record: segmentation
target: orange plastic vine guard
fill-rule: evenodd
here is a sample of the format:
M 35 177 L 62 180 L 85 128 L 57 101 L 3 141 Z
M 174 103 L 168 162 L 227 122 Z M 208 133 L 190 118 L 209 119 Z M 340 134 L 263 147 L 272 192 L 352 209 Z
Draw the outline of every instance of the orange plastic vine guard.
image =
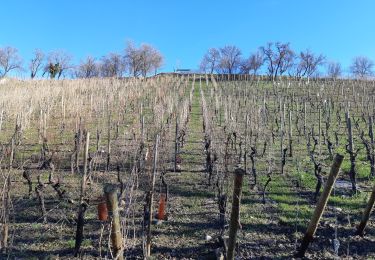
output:
M 107 221 L 108 219 L 108 211 L 106 202 L 104 198 L 102 198 L 104 197 L 100 198 L 100 201 L 97 207 L 98 213 L 98 219 L 102 221 Z
M 166 198 L 165 194 L 161 194 L 159 204 L 158 214 L 157 216 L 158 220 L 164 220 L 165 216 L 165 206 Z

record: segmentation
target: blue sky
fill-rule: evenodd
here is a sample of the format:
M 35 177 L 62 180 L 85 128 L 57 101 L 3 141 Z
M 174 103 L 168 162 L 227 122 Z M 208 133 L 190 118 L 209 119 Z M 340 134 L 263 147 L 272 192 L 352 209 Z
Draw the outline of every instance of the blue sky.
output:
M 164 71 L 170 71 L 177 66 L 181 68 L 197 68 L 201 58 L 209 47 L 218 47 L 228 44 L 234 44 L 241 48 L 245 57 L 267 42 L 272 41 L 290 42 L 292 48 L 298 51 L 308 48 L 317 53 L 324 53 L 329 60 L 340 61 L 346 69 L 354 56 L 365 55 L 375 61 L 375 0 L 305 0 L 246 0 L 240 1 L 206 0 L 165 1 L 142 0 L 133 1 L 123 0 L 63 0 L 59 1 L 43 0 L 0 0 L 0 46 L 10 45 L 18 48 L 25 61 L 29 60 L 34 48 L 40 48 L 46 52 L 61 48 L 72 54 L 77 62 L 89 55 L 99 57 L 111 51 L 122 51 L 127 40 L 132 40 L 136 43 L 151 43 L 165 55 Z

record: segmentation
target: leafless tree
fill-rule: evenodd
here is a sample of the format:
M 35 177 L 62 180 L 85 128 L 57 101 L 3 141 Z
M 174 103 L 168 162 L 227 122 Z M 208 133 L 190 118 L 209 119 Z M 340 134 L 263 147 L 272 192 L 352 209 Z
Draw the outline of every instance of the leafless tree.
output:
M 101 61 L 100 72 L 101 76 L 106 77 L 122 77 L 126 69 L 126 65 L 123 56 L 117 53 L 109 53 L 109 54 L 103 57 L 102 57 Z
M 75 71 L 76 77 L 81 78 L 91 78 L 98 77 L 99 75 L 99 66 L 94 57 L 88 56 L 83 62 L 82 60 L 80 64 Z
M 373 73 L 372 69 L 374 65 L 373 61 L 366 57 L 362 56 L 358 56 L 353 59 L 352 64 L 350 68 L 350 70 L 355 77 L 360 78 L 364 78 L 368 76 L 371 76 Z
M 156 74 L 159 68 L 160 69 L 163 65 L 164 61 L 164 57 L 162 55 L 158 50 L 156 53 L 155 51 L 153 58 L 151 60 L 151 68 L 154 72 Z
M 289 43 L 282 43 L 278 42 L 274 43 L 270 42 L 265 46 L 259 47 L 264 56 L 265 62 L 267 65 L 268 74 L 271 80 L 276 80 L 278 75 L 283 75 L 287 70 L 291 68 L 294 62 L 294 57 L 295 57 L 294 53 L 291 49 Z
M 228 45 L 221 48 L 220 49 L 220 58 L 219 67 L 222 73 L 230 74 L 234 74 L 239 67 L 241 62 L 241 57 L 242 53 L 240 49 L 237 47 L 233 45 Z
M 328 62 L 327 73 L 328 77 L 333 78 L 331 79 L 336 79 L 341 76 L 342 73 L 341 64 L 337 62 L 330 62 L 329 64 Z
M 300 52 L 298 58 L 298 62 L 296 66 L 296 76 L 300 78 L 301 77 L 310 77 L 315 73 L 317 72 L 319 66 L 323 65 L 325 61 L 325 57 L 321 53 L 320 55 L 316 55 L 309 50 L 308 50 Z
M 150 73 L 153 72 L 157 73 L 156 72 L 161 66 L 163 62 L 163 58 L 160 52 L 153 47 L 153 46 L 146 44 L 142 44 L 138 50 L 140 59 L 140 68 L 142 76 L 145 77 Z
M 136 77 L 140 76 L 142 72 L 141 69 L 141 59 L 142 59 L 139 51 L 136 47 L 133 42 L 128 42 L 126 47 L 125 50 L 125 57 L 126 63 L 129 69 L 130 74 L 134 77 Z
M 239 69 L 239 73 L 242 74 L 248 74 L 250 73 L 249 60 L 247 59 L 242 59 L 240 62 Z
M 62 50 L 58 50 L 49 53 L 47 59 L 48 63 L 45 66 L 43 72 L 43 76 L 47 73 L 49 73 L 50 75 L 51 69 L 50 71 L 51 66 L 54 66 L 58 68 L 57 74 L 56 75 L 59 80 L 61 76 L 62 76 L 66 74 L 66 72 L 73 68 L 73 66 L 71 62 L 72 60 L 72 56 L 66 52 Z
M 284 50 L 282 46 L 281 49 L 278 48 L 279 53 L 281 53 L 280 58 L 281 56 L 278 68 L 278 74 L 281 76 L 293 66 L 295 59 L 295 55 L 294 53 L 289 47 L 285 49 Z
M 218 49 L 214 48 L 210 48 L 204 56 L 201 62 L 200 66 L 200 70 L 207 73 L 212 74 L 217 69 L 220 59 L 220 53 Z
M 21 69 L 22 67 L 22 60 L 18 53 L 17 49 L 13 47 L 8 46 L 6 47 L 0 48 L 0 78 L 4 77 L 8 74 L 7 73 L 13 70 Z
M 250 74 L 250 73 L 255 76 L 260 68 L 261 68 L 264 62 L 264 57 L 263 59 L 262 53 L 258 52 L 251 54 L 249 58 L 242 61 L 240 68 L 241 73 L 246 74 Z
M 39 49 L 35 49 L 33 54 L 34 54 L 33 58 L 30 60 L 29 67 L 32 79 L 35 78 L 35 77 L 41 68 L 43 62 L 45 58 L 45 54 Z
M 251 71 L 253 75 L 257 75 L 258 70 L 261 68 L 264 63 L 264 59 L 263 55 L 259 52 L 258 52 L 251 54 L 249 58 L 249 63 L 250 73 Z
M 133 42 L 128 42 L 125 51 L 125 62 L 129 69 L 129 73 L 134 77 L 138 77 L 142 75 L 144 77 L 153 72 L 156 74 L 157 70 L 162 66 L 163 62 L 163 57 L 161 53 L 156 49 L 152 46 L 148 44 L 142 44 L 138 49 Z

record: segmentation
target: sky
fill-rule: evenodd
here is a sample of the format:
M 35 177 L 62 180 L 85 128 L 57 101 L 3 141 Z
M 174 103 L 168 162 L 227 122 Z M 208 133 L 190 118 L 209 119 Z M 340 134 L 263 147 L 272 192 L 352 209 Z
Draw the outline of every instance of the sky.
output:
M 54 50 L 64 50 L 74 56 L 74 61 L 77 63 L 89 55 L 99 58 L 110 52 L 123 52 L 127 41 L 132 40 L 135 44 L 149 43 L 161 51 L 165 58 L 162 71 L 172 71 L 177 68 L 197 69 L 204 53 L 211 47 L 221 47 L 225 45 L 237 45 L 242 51 L 245 58 L 261 46 L 271 41 L 290 42 L 292 48 L 298 52 L 305 49 L 324 54 L 328 60 L 341 62 L 346 72 L 354 56 L 366 56 L 375 61 L 375 1 L 371 0 L 226 0 L 187 0 L 183 1 L 163 0 L 101 0 L 63 0 L 59 1 L 43 0 L 0 0 L 0 47 L 12 46 L 18 49 L 27 65 L 35 48 L 41 49 L 47 53 Z

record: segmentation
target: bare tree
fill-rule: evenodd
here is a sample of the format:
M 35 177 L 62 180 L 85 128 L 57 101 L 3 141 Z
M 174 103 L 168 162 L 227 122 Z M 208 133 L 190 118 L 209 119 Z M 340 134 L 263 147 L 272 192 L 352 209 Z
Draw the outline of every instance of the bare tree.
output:
M 88 56 L 83 62 L 82 60 L 80 64 L 77 68 L 75 73 L 77 78 L 91 78 L 98 77 L 99 75 L 99 66 L 94 57 Z
M 241 62 L 241 56 L 242 54 L 241 50 L 237 47 L 233 45 L 228 45 L 221 48 L 220 49 L 220 58 L 219 67 L 222 73 L 231 74 L 229 75 L 234 74 L 239 67 Z
M 358 56 L 353 59 L 352 64 L 350 68 L 350 70 L 355 77 L 360 78 L 364 78 L 368 76 L 371 76 L 373 73 L 372 69 L 374 65 L 373 61 L 366 57 L 362 56 Z
M 160 52 L 153 47 L 153 46 L 146 44 L 142 44 L 138 51 L 139 52 L 140 62 L 140 70 L 143 77 L 146 77 L 149 73 L 154 72 L 156 73 L 157 69 L 159 69 L 161 66 L 163 62 L 163 58 Z
M 156 74 L 157 70 L 162 66 L 163 62 L 163 57 L 161 53 L 156 49 L 152 46 L 148 44 L 142 44 L 138 49 L 131 40 L 127 45 L 125 49 L 125 62 L 129 69 L 129 73 L 134 77 L 138 77 L 142 75 L 144 77 L 153 72 Z
M 337 62 L 330 62 L 329 64 L 328 62 L 327 73 L 328 77 L 333 78 L 331 79 L 336 79 L 341 76 L 342 73 L 341 64 Z
M 240 72 L 243 74 L 249 74 L 252 72 L 253 75 L 256 75 L 258 70 L 260 69 L 264 62 L 264 59 L 261 53 L 259 52 L 257 52 L 250 55 L 249 58 L 242 60 L 241 64 L 240 65 Z
M 129 68 L 129 71 L 130 73 L 133 77 L 137 77 L 141 75 L 142 71 L 141 60 L 142 59 L 140 53 L 136 47 L 133 42 L 127 42 L 127 45 L 125 49 L 125 57 L 126 63 Z
M 278 65 L 278 70 L 275 70 L 279 72 L 277 73 L 281 76 L 293 66 L 295 59 L 295 55 L 293 51 L 289 48 L 289 46 L 284 45 L 286 46 L 280 45 L 282 46 L 277 46 L 278 53 L 280 54 L 279 58 L 280 57 Z
M 263 54 L 265 58 L 265 61 L 267 65 L 268 74 L 271 80 L 272 79 L 274 78 L 276 63 L 276 55 L 273 49 L 273 43 L 269 42 L 264 46 L 260 47 L 260 49 Z
M 35 77 L 41 68 L 43 62 L 45 57 L 45 54 L 39 49 L 35 49 L 34 51 L 34 55 L 32 59 L 30 60 L 29 67 L 31 75 L 30 75 L 32 79 L 35 78 Z
M 242 74 L 248 74 L 250 73 L 250 69 L 249 60 L 247 59 L 242 59 L 239 66 L 239 73 Z
M 8 47 L 0 48 L 0 78 L 4 77 L 8 74 L 7 73 L 13 70 L 21 69 L 22 67 L 22 60 L 18 53 L 17 49 L 13 47 L 7 46 Z
M 156 74 L 158 69 L 160 69 L 163 65 L 164 61 L 164 57 L 162 55 L 158 50 L 154 55 L 152 59 L 151 60 L 151 68 L 154 72 Z
M 258 70 L 261 68 L 264 63 L 264 59 L 263 55 L 259 52 L 257 52 L 252 54 L 251 54 L 248 61 L 249 61 L 249 70 L 254 76 L 257 75 Z
M 289 69 L 293 66 L 294 60 L 294 53 L 291 49 L 289 43 L 282 43 L 278 42 L 274 43 L 270 42 L 265 46 L 259 47 L 264 56 L 265 61 L 267 65 L 268 74 L 271 80 L 276 80 L 278 75 L 282 75 Z
M 103 77 L 122 77 L 126 69 L 126 65 L 123 56 L 117 53 L 110 53 L 106 56 L 102 57 L 101 61 L 100 72 Z
M 55 78 L 51 76 L 57 76 L 58 80 L 62 76 L 69 70 L 73 68 L 72 63 L 71 65 L 72 56 L 64 51 L 62 50 L 58 50 L 49 53 L 47 59 L 48 62 L 44 68 L 43 75 L 47 73 L 50 74 L 50 78 Z M 54 67 L 55 69 L 53 70 L 50 68 Z M 56 73 L 51 73 L 51 72 L 55 72 Z
M 298 58 L 298 63 L 296 67 L 296 76 L 299 77 L 310 77 L 315 73 L 317 72 L 319 66 L 323 65 L 325 61 L 325 57 L 321 53 L 320 55 L 316 55 L 309 50 L 308 50 L 300 52 Z
M 220 53 L 218 49 L 214 48 L 210 48 L 204 56 L 201 62 L 200 66 L 200 70 L 204 72 L 208 72 L 209 74 L 213 74 L 213 72 L 217 69 L 220 59 Z

